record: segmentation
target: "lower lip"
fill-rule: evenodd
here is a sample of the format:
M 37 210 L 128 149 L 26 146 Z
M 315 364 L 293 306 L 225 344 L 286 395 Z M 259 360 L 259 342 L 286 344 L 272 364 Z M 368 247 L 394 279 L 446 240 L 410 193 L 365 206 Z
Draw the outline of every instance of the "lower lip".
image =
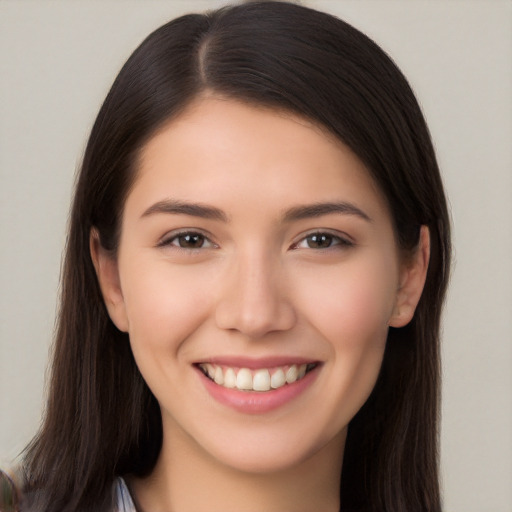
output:
M 287 384 L 277 389 L 265 392 L 245 391 L 223 387 L 205 376 L 201 370 L 197 370 L 200 377 L 209 394 L 217 401 L 238 411 L 247 414 L 260 414 L 272 411 L 283 406 L 305 392 L 314 381 L 318 373 L 319 365 L 300 379 L 291 384 Z

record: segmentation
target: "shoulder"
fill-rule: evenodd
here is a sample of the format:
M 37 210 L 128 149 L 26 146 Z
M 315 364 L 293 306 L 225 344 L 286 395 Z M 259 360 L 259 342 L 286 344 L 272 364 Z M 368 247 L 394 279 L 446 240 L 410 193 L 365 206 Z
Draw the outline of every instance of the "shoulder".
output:
M 113 512 L 137 512 L 129 490 L 126 483 L 122 477 L 117 477 L 114 483 L 114 487 L 115 507 Z

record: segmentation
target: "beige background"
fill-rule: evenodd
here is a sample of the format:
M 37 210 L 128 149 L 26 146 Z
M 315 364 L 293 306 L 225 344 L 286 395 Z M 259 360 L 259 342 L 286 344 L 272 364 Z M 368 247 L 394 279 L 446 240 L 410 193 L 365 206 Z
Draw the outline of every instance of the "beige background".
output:
M 390 53 L 409 78 L 423 106 L 434 139 L 452 208 L 456 252 L 454 273 L 444 325 L 444 374 L 442 432 L 442 469 L 446 512 L 512 512 L 512 98 L 512 2 L 497 0 L 309 0 L 304 4 L 335 13 L 370 35 Z M 65 237 L 65 225 L 74 173 L 98 107 L 124 60 L 148 32 L 180 13 L 214 7 L 223 2 L 211 0 L 168 1 L 162 0 L 0 0 L 0 465 L 8 466 L 34 433 L 41 415 L 45 366 L 52 333 L 61 252 Z

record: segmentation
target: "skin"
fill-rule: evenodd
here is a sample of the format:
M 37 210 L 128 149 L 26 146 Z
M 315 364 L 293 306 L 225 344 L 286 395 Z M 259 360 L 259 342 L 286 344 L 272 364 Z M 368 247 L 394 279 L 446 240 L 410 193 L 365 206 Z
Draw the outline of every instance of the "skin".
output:
M 102 249 L 94 230 L 91 235 L 91 252 L 110 316 L 119 329 L 128 332 L 138 367 L 161 406 L 164 436 L 161 455 L 152 474 L 144 480 L 132 480 L 132 489 L 143 510 L 199 512 L 208 510 L 239 511 L 339 511 L 339 484 L 347 425 L 373 390 L 382 361 L 389 326 L 400 327 L 410 322 L 423 287 L 429 256 L 428 230 L 423 227 L 417 252 L 405 258 L 398 249 L 387 204 L 360 160 L 344 145 L 309 122 L 295 116 L 209 95 L 198 99 L 178 118 L 171 121 L 148 142 L 141 154 L 137 178 L 124 206 L 119 248 L 115 258 Z M 277 409 L 259 414 L 245 414 L 211 399 L 194 364 L 229 355 L 257 358 L 272 356 L 300 357 L 319 363 L 314 380 L 301 394 Z M 153 205 L 169 200 L 205 205 L 220 210 L 225 218 L 206 218 L 188 213 L 163 212 Z M 334 212 L 300 218 L 285 216 L 288 210 L 316 203 L 348 203 L 362 213 Z M 183 231 L 201 234 L 192 248 L 184 246 Z M 325 233 L 324 244 L 317 244 L 311 234 Z

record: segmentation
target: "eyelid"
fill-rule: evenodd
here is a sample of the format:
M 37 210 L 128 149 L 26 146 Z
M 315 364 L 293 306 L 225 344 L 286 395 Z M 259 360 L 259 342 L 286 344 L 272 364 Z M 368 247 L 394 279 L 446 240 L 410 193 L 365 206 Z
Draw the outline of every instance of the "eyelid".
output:
M 327 235 L 339 241 L 335 244 L 327 248 L 319 248 L 315 249 L 311 248 L 306 248 L 312 250 L 324 250 L 331 249 L 335 247 L 351 247 L 356 245 L 354 239 L 344 232 L 340 232 L 336 230 L 316 228 L 309 231 L 298 236 L 295 242 L 292 242 L 291 249 L 298 249 L 299 244 L 305 241 L 309 237 L 316 235 Z
M 168 232 L 160 238 L 156 245 L 158 247 L 168 247 L 170 246 L 176 249 L 181 250 L 191 251 L 210 248 L 216 248 L 219 246 L 213 241 L 212 236 L 209 232 L 204 230 L 196 228 L 181 228 Z M 177 246 L 172 244 L 172 240 L 173 241 L 180 236 L 184 236 L 187 235 L 199 235 L 203 237 L 210 245 L 207 247 L 195 248 L 197 249 L 191 248 L 189 249 Z

